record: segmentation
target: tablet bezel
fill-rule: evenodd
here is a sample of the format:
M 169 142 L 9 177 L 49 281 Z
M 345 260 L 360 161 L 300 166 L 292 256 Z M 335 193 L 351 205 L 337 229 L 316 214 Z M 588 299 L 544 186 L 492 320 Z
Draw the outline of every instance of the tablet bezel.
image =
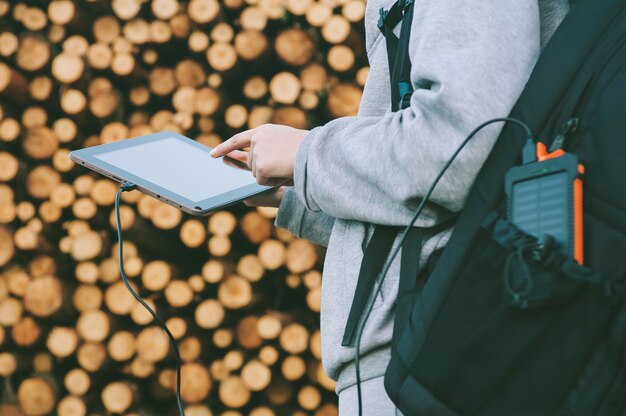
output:
M 167 203 L 193 215 L 203 215 L 216 210 L 238 202 L 242 200 L 268 191 L 276 187 L 265 186 L 254 183 L 200 201 L 193 201 L 178 194 L 137 176 L 97 158 L 98 154 L 141 145 L 147 142 L 172 138 L 185 142 L 209 154 L 212 148 L 177 133 L 169 131 L 161 132 L 115 142 L 72 151 L 69 158 L 80 165 L 87 167 L 120 183 L 129 182 L 136 184 L 139 190 L 157 199 Z

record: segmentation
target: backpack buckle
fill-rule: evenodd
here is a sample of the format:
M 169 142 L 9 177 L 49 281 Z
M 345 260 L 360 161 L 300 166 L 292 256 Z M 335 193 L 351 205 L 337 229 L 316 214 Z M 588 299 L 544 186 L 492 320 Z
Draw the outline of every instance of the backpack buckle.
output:
M 399 109 L 404 109 L 410 106 L 411 97 L 414 91 L 413 90 L 410 82 L 400 81 L 398 84 L 399 98 L 400 96 L 399 105 Z

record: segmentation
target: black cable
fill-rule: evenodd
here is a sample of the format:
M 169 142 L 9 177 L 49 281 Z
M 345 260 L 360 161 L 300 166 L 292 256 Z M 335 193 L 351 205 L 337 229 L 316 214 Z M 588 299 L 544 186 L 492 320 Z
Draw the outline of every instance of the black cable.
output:
M 508 117 L 503 118 L 497 118 L 484 122 L 471 132 L 464 140 L 444 166 L 421 201 L 412 219 L 403 232 L 399 243 L 392 253 L 390 258 L 386 261 L 382 270 L 381 276 L 371 301 L 365 311 L 365 316 L 358 324 L 356 330 L 356 346 L 355 357 L 356 377 L 358 405 L 359 408 L 358 415 L 362 416 L 362 395 L 360 383 L 360 346 L 362 334 L 365 325 L 373 308 L 374 303 L 380 292 L 385 277 L 391 264 L 401 248 L 406 236 L 416 220 L 419 216 L 441 178 L 464 147 L 480 130 L 489 125 L 498 122 L 511 122 L 523 128 L 526 132 L 527 136 L 527 140 L 533 140 L 532 132 L 526 124 L 519 120 Z
M 117 225 L 118 245 L 118 252 L 121 278 L 127 289 L 132 295 L 153 317 L 167 334 L 171 346 L 175 354 L 176 364 L 176 398 L 180 416 L 185 415 L 180 393 L 181 387 L 181 360 L 179 351 L 174 337 L 163 321 L 159 317 L 156 313 L 133 289 L 130 285 L 124 270 L 123 259 L 123 242 L 120 215 L 120 197 L 123 192 L 130 191 L 136 188 L 136 185 L 126 182 L 118 189 L 115 200 L 115 208 Z

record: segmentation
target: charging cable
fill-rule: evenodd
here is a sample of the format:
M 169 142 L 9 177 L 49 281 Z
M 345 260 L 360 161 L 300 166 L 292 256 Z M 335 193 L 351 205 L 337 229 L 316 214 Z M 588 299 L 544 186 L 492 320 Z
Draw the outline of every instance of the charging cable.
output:
M 489 125 L 498 122 L 509 122 L 519 126 L 525 130 L 527 137 L 527 143 L 534 142 L 533 134 L 529 127 L 523 122 L 514 118 L 506 117 L 492 119 L 481 124 L 468 135 L 443 167 L 423 198 L 415 212 L 413 218 L 403 231 L 400 241 L 384 265 L 380 278 L 373 296 L 365 312 L 365 316 L 358 324 L 356 330 L 356 347 L 355 356 L 356 378 L 358 401 L 358 415 L 362 416 L 362 397 L 360 371 L 360 346 L 363 330 L 373 308 L 375 301 L 379 294 L 385 277 L 394 259 L 398 253 L 409 231 L 417 219 L 421 214 L 426 203 L 430 197 L 441 178 L 461 151 L 466 145 L 480 130 Z
M 181 391 L 181 360 L 180 355 L 175 338 L 165 324 L 156 313 L 133 289 L 130 285 L 124 270 L 123 257 L 123 243 L 122 230 L 120 216 L 120 202 L 121 194 L 135 189 L 136 185 L 129 182 L 125 182 L 120 187 L 117 192 L 115 200 L 115 207 L 117 227 L 118 243 L 118 250 L 120 273 L 122 280 L 128 290 L 132 295 L 153 317 L 167 334 L 171 346 L 174 352 L 176 361 L 176 396 L 179 413 L 182 416 L 186 415 L 182 404 L 180 389 Z

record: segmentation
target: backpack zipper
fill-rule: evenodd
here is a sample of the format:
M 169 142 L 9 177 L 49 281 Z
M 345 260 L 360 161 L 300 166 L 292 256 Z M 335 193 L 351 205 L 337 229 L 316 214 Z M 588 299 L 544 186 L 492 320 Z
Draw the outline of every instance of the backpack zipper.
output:
M 548 152 L 553 152 L 560 149 L 563 149 L 565 145 L 567 140 L 572 134 L 578 130 L 579 125 L 580 121 L 579 118 L 574 117 L 568 119 L 562 124 L 558 134 L 554 139 L 550 148 Z

